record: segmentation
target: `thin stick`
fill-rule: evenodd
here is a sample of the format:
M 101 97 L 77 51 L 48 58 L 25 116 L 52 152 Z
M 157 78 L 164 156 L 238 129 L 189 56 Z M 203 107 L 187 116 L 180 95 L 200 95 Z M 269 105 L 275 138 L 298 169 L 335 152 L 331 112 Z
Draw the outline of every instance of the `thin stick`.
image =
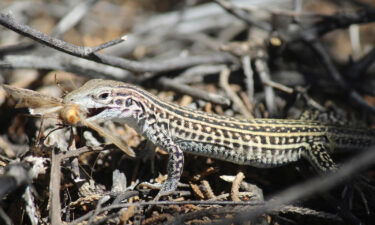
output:
M 49 202 L 50 200 L 50 220 L 52 225 L 58 225 L 62 224 L 61 217 L 61 208 L 60 189 L 61 175 L 60 166 L 62 158 L 62 155 L 57 153 L 55 149 L 52 152 L 51 164 L 50 181 L 49 189 L 50 197 Z
M 227 94 L 231 99 L 235 105 L 239 108 L 240 112 L 247 118 L 253 118 L 252 114 L 250 113 L 244 105 L 241 100 L 237 95 L 231 88 L 228 82 L 230 71 L 227 67 L 226 69 L 223 69 L 220 75 L 220 86 L 224 89 Z
M 98 1 L 99 0 L 86 0 L 76 6 L 67 13 L 58 23 L 55 27 L 51 35 L 57 38 L 61 37 L 65 32 L 77 24 Z
M 275 100 L 276 99 L 275 94 L 273 87 L 266 85 L 264 85 L 270 81 L 270 73 L 266 60 L 266 52 L 260 49 L 256 52 L 255 67 L 256 70 L 259 75 L 261 81 L 264 86 L 265 100 L 267 108 L 271 115 L 271 116 L 275 116 L 277 112 L 277 110 Z
M 160 80 L 159 78 L 159 83 L 165 87 L 179 92 L 185 94 L 189 95 L 193 97 L 217 104 L 224 105 L 226 106 L 230 105 L 230 100 L 222 96 L 212 93 L 211 93 L 188 86 L 189 85 L 182 84 L 177 81 L 167 78 L 161 78 Z
M 244 73 L 246 77 L 245 81 L 247 90 L 247 94 L 251 104 L 252 102 L 253 104 L 254 96 L 254 75 L 253 71 L 251 67 L 251 59 L 250 55 L 247 55 L 242 57 L 242 64 L 244 72 Z
M 232 184 L 231 192 L 231 196 L 232 200 L 236 202 L 241 201 L 241 198 L 240 200 L 238 193 L 239 195 L 239 191 L 240 185 L 242 181 L 245 177 L 243 173 L 244 172 L 239 172 L 236 176 Z
M 214 0 L 216 3 L 229 13 L 245 22 L 249 25 L 251 25 L 267 31 L 271 31 L 271 26 L 267 23 L 261 22 L 263 21 L 256 20 L 251 17 L 249 12 L 246 12 L 240 8 L 236 7 L 235 5 L 228 1 L 220 0 Z
M 32 55 L 7 55 L 0 59 L 0 68 L 5 69 L 33 69 L 56 70 L 62 70 L 68 72 L 74 73 L 90 78 L 103 78 L 126 81 L 129 82 L 133 82 L 137 79 L 133 74 L 128 71 L 108 65 L 106 65 L 88 60 L 57 52 L 57 53 L 47 57 L 38 56 L 34 54 Z

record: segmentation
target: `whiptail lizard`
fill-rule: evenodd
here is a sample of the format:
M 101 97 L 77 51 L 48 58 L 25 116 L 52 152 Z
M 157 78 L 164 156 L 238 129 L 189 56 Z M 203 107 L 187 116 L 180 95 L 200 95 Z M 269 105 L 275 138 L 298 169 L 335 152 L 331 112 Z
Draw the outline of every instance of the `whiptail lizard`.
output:
M 158 146 L 164 149 L 169 153 L 168 169 L 168 177 L 158 194 L 165 194 L 175 190 L 183 170 L 184 158 L 183 152 L 210 157 L 243 165 L 249 165 L 257 167 L 274 167 L 298 160 L 303 157 L 310 161 L 317 170 L 322 172 L 334 170 L 337 168 L 329 155 L 335 148 L 365 148 L 375 143 L 375 131 L 370 129 L 356 128 L 326 124 L 316 121 L 273 119 L 256 119 L 248 120 L 210 114 L 186 108 L 161 100 L 147 91 L 132 85 L 116 81 L 95 79 L 89 81 L 80 88 L 65 96 L 64 102 L 77 104 L 86 115 L 88 121 L 98 122 L 113 121 L 127 124 Z

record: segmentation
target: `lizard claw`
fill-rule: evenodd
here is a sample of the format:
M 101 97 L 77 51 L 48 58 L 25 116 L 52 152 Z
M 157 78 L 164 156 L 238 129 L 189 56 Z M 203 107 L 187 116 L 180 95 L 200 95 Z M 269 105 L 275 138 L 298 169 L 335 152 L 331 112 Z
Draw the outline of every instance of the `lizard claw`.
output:
M 177 188 L 179 186 L 186 186 L 180 183 L 179 183 L 177 179 L 167 179 L 163 184 L 157 183 L 155 183 L 143 182 L 139 184 L 140 186 L 155 190 L 159 190 L 159 192 L 158 193 L 154 199 L 155 201 L 160 199 L 161 197 L 169 195 L 174 192 Z

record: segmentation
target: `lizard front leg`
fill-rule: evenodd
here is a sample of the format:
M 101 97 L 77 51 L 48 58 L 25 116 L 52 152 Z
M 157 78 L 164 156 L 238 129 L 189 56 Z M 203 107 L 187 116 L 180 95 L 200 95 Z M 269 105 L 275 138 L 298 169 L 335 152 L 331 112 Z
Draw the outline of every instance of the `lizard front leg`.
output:
M 160 194 L 164 195 L 169 193 L 175 190 L 176 189 L 181 176 L 183 170 L 184 158 L 183 152 L 178 145 L 174 144 L 171 144 L 166 150 L 168 151 L 169 155 L 167 170 L 168 176 L 167 180 L 164 183 L 159 193 L 160 196 Z
M 153 143 L 159 146 L 168 152 L 169 156 L 168 160 L 167 171 L 168 176 L 166 181 L 162 184 L 160 190 L 155 199 L 159 199 L 162 196 L 167 195 L 172 192 L 177 188 L 183 169 L 184 161 L 184 157 L 183 152 L 178 144 L 173 140 L 172 135 L 169 129 L 169 124 L 162 123 L 158 123 L 154 122 L 145 126 L 149 129 L 144 129 L 144 133 L 145 137 Z M 159 186 L 154 184 L 144 183 L 147 185 L 155 188 Z M 159 128 L 166 128 L 164 130 Z
M 184 161 L 184 157 L 183 152 L 178 145 L 168 138 L 165 143 L 163 147 L 169 154 L 169 156 L 167 168 L 168 177 L 161 187 L 161 188 L 155 199 L 159 199 L 162 196 L 167 195 L 174 191 L 177 187 L 179 181 L 183 170 Z
M 160 189 L 158 193 L 154 199 L 156 201 L 160 199 L 160 197 L 167 195 L 174 191 L 177 187 L 182 173 L 183 172 L 184 158 L 183 152 L 180 148 L 179 146 L 169 139 L 166 139 L 166 142 L 168 142 L 168 145 L 163 145 L 163 148 L 167 151 L 169 155 L 167 168 L 167 172 L 168 176 L 167 179 L 162 185 L 158 184 L 153 184 L 146 182 L 144 182 L 140 185 L 144 185 L 153 188 L 160 188 Z

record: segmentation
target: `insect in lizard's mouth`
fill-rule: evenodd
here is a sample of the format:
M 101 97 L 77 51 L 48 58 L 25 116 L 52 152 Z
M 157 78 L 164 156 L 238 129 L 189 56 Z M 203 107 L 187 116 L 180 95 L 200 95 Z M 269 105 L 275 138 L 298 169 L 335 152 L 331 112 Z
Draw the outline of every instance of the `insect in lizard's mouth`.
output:
M 102 107 L 98 108 L 88 108 L 88 113 L 86 114 L 88 118 L 93 117 L 99 114 L 105 110 L 109 108 L 107 107 Z

